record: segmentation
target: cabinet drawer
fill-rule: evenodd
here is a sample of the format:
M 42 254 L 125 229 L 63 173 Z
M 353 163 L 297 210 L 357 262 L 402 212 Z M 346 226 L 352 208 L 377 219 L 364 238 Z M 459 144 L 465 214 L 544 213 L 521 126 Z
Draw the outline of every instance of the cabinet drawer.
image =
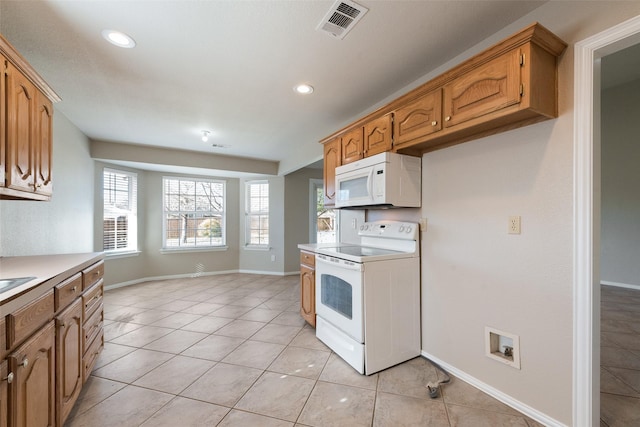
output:
M 54 287 L 54 307 L 56 312 L 66 307 L 78 297 L 81 295 L 82 289 L 82 277 L 81 273 L 78 273 Z
M 26 338 L 52 318 L 54 314 L 54 290 L 52 289 L 45 294 L 18 310 L 12 313 L 7 316 L 7 347 L 11 348 Z
M 103 347 L 104 342 L 104 338 L 103 331 L 100 329 L 99 333 L 89 346 L 83 358 L 83 383 L 87 381 L 92 371 L 98 357 Z
M 103 328 L 103 304 L 100 304 L 99 308 L 95 312 L 89 319 L 85 319 L 85 322 L 83 326 L 83 336 L 82 341 L 83 355 L 87 351 L 89 346 L 98 334 Z
M 91 318 L 90 317 L 100 305 L 102 303 L 103 289 L 103 282 L 104 281 L 100 280 L 85 292 L 82 297 L 83 299 L 83 319 Z
M 95 264 L 82 271 L 83 283 L 83 290 L 86 290 L 101 279 L 104 275 L 104 261 L 101 261 Z
M 311 267 L 315 267 L 315 254 L 309 252 L 301 251 L 300 254 L 300 263 L 307 266 Z

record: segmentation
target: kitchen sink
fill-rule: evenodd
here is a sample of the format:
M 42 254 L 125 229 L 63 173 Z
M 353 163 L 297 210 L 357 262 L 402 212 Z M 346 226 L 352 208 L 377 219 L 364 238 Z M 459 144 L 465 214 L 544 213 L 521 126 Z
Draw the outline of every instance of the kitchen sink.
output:
M 28 282 L 37 278 L 34 276 L 32 277 L 24 277 L 14 278 L 0 279 L 0 293 L 5 292 L 16 287 Z

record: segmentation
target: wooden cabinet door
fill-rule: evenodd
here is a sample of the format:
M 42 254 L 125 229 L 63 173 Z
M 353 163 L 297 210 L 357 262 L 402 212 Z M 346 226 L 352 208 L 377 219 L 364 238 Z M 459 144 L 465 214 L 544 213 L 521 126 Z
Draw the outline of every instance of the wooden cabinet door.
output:
M 6 75 L 7 95 L 6 107 L 7 111 L 7 121 L 6 126 L 7 134 L 6 155 L 7 169 L 5 186 L 17 190 L 33 192 L 35 183 L 34 158 L 34 149 L 33 145 L 34 135 L 36 90 L 35 86 L 14 67 L 8 63 Z
M 342 152 L 341 163 L 343 165 L 364 158 L 363 127 L 359 127 L 342 136 L 341 141 L 341 148 Z
M 55 334 L 54 321 L 51 321 L 36 333 L 21 346 L 9 356 L 9 366 L 15 376 L 12 384 L 10 416 L 12 427 L 49 427 L 55 425 Z
M 442 90 L 438 89 L 424 95 L 401 108 L 394 111 L 394 146 L 398 146 L 419 140 L 442 129 Z
M 341 166 L 341 142 L 340 137 L 324 144 L 324 164 L 323 168 L 324 190 L 324 203 L 325 207 L 330 207 L 335 205 L 336 198 L 335 171 L 336 167 Z
M 8 427 L 8 390 L 9 386 L 12 381 L 12 377 L 9 376 L 8 361 L 4 360 L 0 365 L 0 427 Z
M 315 327 L 316 323 L 315 319 L 316 315 L 315 308 L 315 272 L 314 270 L 303 265 L 301 265 L 300 281 L 301 295 L 301 308 L 300 312 L 302 317 L 312 326 Z
M 366 124 L 364 127 L 364 155 L 367 157 L 384 152 L 392 150 L 392 114 L 388 114 Z
M 37 193 L 50 196 L 52 193 L 52 181 L 51 177 L 52 163 L 53 139 L 52 131 L 53 117 L 53 106 L 51 101 L 40 92 L 36 90 L 36 105 L 34 147 L 35 175 L 35 190 Z
M 7 98 L 6 75 L 7 60 L 4 56 L 0 54 L 0 129 L 3 129 L 0 132 L 0 187 L 5 187 L 6 147 L 6 102 Z
M 66 309 L 56 317 L 56 324 L 57 328 L 56 335 L 56 403 L 58 426 L 62 426 L 69 414 L 80 392 L 83 383 L 82 378 L 82 339 L 83 335 L 82 314 L 82 299 L 78 298 Z
M 444 87 L 444 125 L 448 128 L 495 112 L 520 102 L 520 55 L 518 49 L 514 49 L 482 65 L 455 79 Z

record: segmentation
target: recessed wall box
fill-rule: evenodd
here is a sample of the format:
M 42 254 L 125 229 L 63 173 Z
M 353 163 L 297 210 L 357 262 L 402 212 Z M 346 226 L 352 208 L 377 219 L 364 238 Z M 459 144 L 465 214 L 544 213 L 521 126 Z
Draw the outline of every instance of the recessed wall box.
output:
M 490 327 L 485 327 L 485 350 L 487 357 L 491 358 L 495 360 L 520 370 L 520 355 L 519 336 L 501 331 Z

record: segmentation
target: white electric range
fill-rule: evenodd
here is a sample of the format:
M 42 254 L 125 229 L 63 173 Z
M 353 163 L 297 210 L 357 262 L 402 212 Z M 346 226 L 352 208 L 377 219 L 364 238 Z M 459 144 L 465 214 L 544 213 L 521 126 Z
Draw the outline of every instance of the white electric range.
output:
M 418 224 L 392 221 L 365 222 L 359 229 L 361 244 L 337 244 L 333 246 L 321 246 L 316 249 L 316 336 L 359 372 L 369 375 L 420 355 L 420 268 Z

